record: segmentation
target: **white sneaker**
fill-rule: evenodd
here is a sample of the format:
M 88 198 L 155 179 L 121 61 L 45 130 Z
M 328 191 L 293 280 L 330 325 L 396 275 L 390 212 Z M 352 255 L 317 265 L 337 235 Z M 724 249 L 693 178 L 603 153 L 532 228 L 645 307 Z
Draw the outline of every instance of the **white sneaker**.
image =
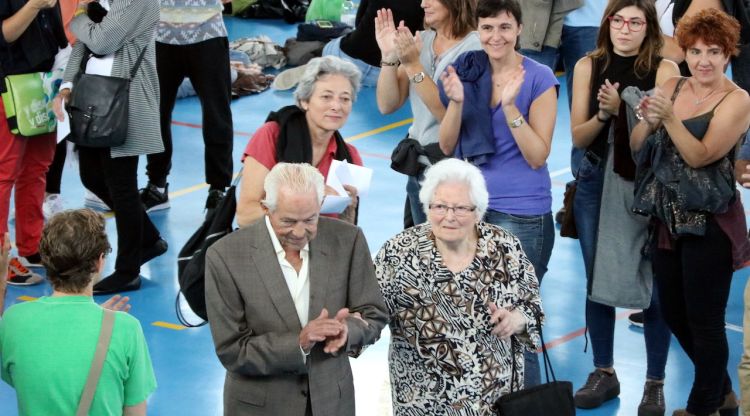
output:
M 301 65 L 283 71 L 278 74 L 275 78 L 272 84 L 272 88 L 279 90 L 288 90 L 294 88 L 299 82 L 306 69 L 306 65 Z
M 45 197 L 42 208 L 43 210 L 44 219 L 48 220 L 54 215 L 64 210 L 63 201 L 59 194 L 50 194 Z
M 111 209 L 108 205 L 92 192 L 86 189 L 86 193 L 84 201 L 84 206 L 98 211 L 111 211 Z

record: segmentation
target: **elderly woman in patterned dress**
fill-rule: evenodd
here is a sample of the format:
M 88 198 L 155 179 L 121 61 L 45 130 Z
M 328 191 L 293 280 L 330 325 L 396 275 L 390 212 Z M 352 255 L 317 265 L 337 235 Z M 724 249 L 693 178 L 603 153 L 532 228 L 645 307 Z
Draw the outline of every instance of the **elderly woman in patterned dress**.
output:
M 490 415 L 492 403 L 502 394 L 523 385 L 523 347 L 535 351 L 540 345 L 536 315 L 542 317 L 539 289 L 533 268 L 516 237 L 502 228 L 480 221 L 488 207 L 488 194 L 481 171 L 471 164 L 457 159 L 446 159 L 427 170 L 419 197 L 426 210 L 428 222 L 405 230 L 385 243 L 375 260 L 377 278 L 390 313 L 391 342 L 389 358 L 394 415 Z

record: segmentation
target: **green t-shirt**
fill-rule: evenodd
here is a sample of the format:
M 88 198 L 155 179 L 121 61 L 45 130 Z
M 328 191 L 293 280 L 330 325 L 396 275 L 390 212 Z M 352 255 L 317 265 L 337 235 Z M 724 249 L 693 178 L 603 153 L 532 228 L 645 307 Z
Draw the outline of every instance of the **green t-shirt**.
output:
M 15 388 L 18 400 L 19 414 L 25 416 L 74 415 L 90 368 L 101 326 L 103 309 L 87 296 L 69 296 L 65 297 L 42 297 L 36 301 L 18 304 L 8 309 L 0 323 L 0 356 L 2 379 Z M 127 313 L 117 312 L 115 318 L 111 341 L 91 408 L 90 415 L 122 415 L 122 408 L 144 402 L 157 386 L 146 342 L 139 321 Z

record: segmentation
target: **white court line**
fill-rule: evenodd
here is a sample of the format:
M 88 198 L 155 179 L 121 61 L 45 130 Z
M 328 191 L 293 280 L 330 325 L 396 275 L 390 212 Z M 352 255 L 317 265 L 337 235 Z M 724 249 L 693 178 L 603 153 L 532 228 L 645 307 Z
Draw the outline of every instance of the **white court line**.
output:
M 550 172 L 550 177 L 553 178 L 564 175 L 565 174 L 572 172 L 571 171 L 570 167 L 565 167 L 567 168 L 557 170 L 552 172 Z

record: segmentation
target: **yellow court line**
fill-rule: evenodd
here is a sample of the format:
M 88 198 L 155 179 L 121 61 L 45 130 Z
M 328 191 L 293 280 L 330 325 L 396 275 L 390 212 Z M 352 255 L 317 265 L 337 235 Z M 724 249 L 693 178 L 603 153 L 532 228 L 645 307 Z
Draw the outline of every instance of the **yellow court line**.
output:
M 17 300 L 26 301 L 33 301 L 38 300 L 36 299 L 38 298 L 25 295 L 24 295 L 17 297 Z
M 378 128 L 362 133 L 349 137 L 345 139 L 346 142 L 350 142 L 358 140 L 367 137 L 405 125 L 413 122 L 413 118 L 409 118 L 398 122 L 392 123 L 382 127 Z
M 157 321 L 152 323 L 153 326 L 161 327 L 169 329 L 178 330 L 183 330 L 188 328 L 184 326 L 161 321 Z

